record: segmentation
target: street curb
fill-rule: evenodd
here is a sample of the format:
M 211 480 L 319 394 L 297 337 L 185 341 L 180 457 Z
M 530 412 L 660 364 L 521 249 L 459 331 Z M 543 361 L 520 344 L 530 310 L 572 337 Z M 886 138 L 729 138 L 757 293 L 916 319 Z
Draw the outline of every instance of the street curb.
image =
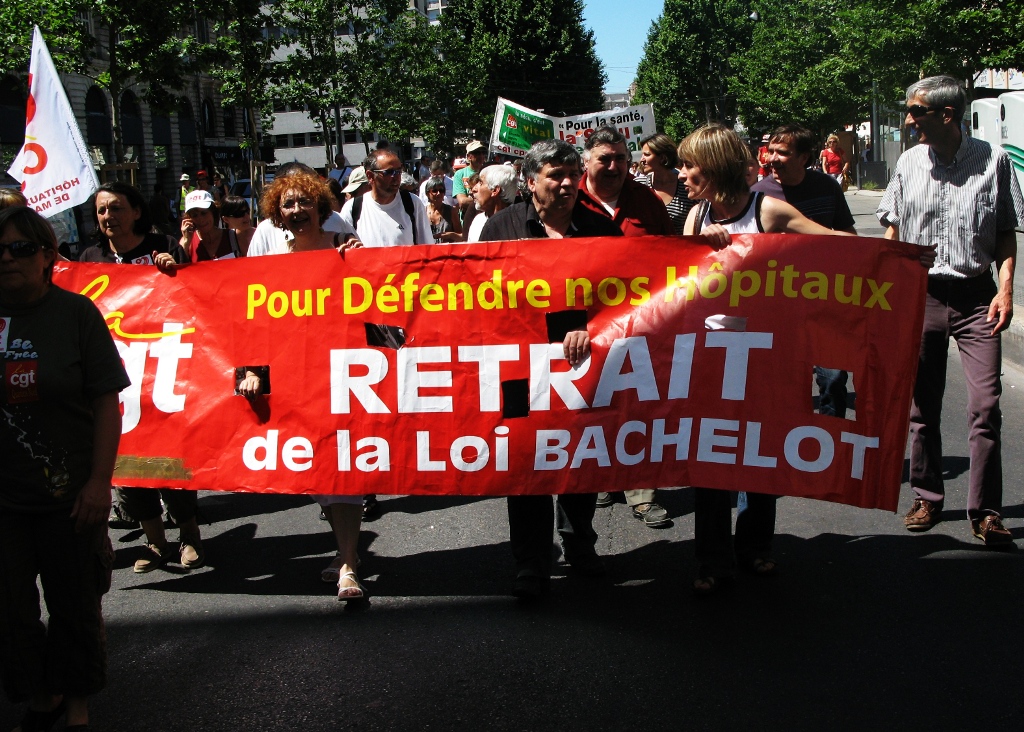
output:
M 870 191 L 857 189 L 859 190 L 854 191 L 854 195 L 869 197 L 874 198 L 882 198 L 884 195 L 884 190 Z

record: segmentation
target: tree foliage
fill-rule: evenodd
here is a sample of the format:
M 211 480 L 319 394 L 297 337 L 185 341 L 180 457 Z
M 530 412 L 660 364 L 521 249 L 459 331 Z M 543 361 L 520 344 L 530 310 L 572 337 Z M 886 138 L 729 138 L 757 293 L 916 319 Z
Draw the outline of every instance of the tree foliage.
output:
M 663 12 L 651 26 L 637 74 L 637 102 L 653 103 L 659 124 L 671 137 L 680 138 L 702 122 L 718 121 L 732 125 L 736 119 L 735 97 L 730 93 L 728 82 L 733 73 L 731 64 L 733 56 L 742 49 L 749 47 L 753 24 L 749 17 L 751 6 L 749 0 L 666 0 Z
M 274 19 L 263 0 L 223 0 L 212 7 L 213 35 L 210 44 L 190 43 L 195 63 L 220 81 L 224 104 L 240 106 L 244 111 L 246 122 L 244 126 L 245 146 L 251 149 L 256 146 L 257 119 L 263 122 L 263 129 L 268 129 L 272 107 L 273 54 L 282 42 L 274 32 L 275 26 Z
M 453 0 L 442 16 L 443 54 L 454 90 L 451 101 L 453 112 L 462 128 L 481 136 L 490 133 L 498 96 L 556 115 L 583 113 L 601 109 L 606 76 L 595 51 L 593 32 L 583 26 L 583 0 Z

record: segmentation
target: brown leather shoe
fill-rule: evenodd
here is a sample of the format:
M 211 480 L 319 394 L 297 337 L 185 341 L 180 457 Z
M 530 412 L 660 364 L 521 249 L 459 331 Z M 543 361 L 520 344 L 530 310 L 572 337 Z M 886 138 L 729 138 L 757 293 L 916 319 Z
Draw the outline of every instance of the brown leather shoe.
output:
M 942 508 L 942 504 L 936 503 L 922 499 L 914 499 L 911 508 L 905 516 L 904 521 L 906 529 L 910 531 L 919 532 L 927 531 L 934 527 L 941 520 L 940 515 Z
M 972 530 L 974 536 L 984 542 L 986 546 L 1004 546 L 1013 544 L 1013 538 L 1010 532 L 1003 525 L 999 516 L 990 514 L 985 516 L 979 520 L 972 520 Z

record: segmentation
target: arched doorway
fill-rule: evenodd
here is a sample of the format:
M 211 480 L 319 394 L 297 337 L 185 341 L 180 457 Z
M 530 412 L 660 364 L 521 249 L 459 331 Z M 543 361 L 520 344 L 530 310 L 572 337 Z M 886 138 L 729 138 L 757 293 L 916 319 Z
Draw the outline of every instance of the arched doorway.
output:
M 106 97 L 98 87 L 92 86 L 86 94 L 86 134 L 87 142 L 94 167 L 99 168 L 112 160 L 111 150 L 112 142 L 112 129 Z

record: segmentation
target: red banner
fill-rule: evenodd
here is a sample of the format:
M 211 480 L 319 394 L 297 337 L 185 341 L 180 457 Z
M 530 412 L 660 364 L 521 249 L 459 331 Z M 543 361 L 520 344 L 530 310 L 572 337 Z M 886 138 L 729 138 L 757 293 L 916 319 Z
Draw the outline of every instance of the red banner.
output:
M 655 237 L 425 246 L 308 253 L 195 264 L 167 277 L 152 267 L 58 263 L 56 284 L 91 296 L 106 317 L 133 383 L 120 397 L 125 418 L 115 484 L 290 493 L 531 494 L 692 485 L 810 497 L 862 506 L 896 509 L 927 281 L 914 246 L 877 239 L 762 235 L 738 237 L 728 249 L 713 253 L 698 239 Z M 818 415 L 811 399 L 814 366 L 849 371 L 856 419 Z M 591 358 L 573 370 L 560 354 L 565 331 L 586 326 L 593 341 Z M 269 394 L 251 401 L 234 393 L 242 369 L 257 369 L 269 383 Z

